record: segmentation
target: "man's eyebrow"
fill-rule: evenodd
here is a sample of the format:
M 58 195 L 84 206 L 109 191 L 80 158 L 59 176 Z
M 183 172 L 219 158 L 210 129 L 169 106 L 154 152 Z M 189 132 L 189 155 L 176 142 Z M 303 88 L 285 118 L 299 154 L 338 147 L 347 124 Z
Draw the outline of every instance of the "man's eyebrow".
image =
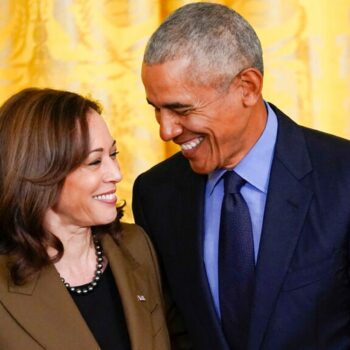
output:
M 161 105 L 161 108 L 174 109 L 180 109 L 191 108 L 194 106 L 187 104 L 183 104 L 176 102 L 172 102 L 174 103 L 168 103 Z M 147 99 L 147 103 L 154 107 L 155 108 L 160 108 L 157 106 Z
M 97 148 L 95 149 L 94 149 L 90 151 L 89 151 L 88 155 L 89 154 L 96 152 L 103 152 L 103 148 Z M 115 147 L 116 141 L 116 140 L 113 140 L 111 147 L 111 149 L 114 145 Z

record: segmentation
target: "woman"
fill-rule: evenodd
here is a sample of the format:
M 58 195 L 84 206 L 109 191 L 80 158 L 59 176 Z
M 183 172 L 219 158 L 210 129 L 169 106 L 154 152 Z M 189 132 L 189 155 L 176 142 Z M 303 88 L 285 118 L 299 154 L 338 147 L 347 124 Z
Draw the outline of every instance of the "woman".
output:
M 153 249 L 148 239 L 138 226 L 119 223 L 122 211 L 116 209 L 116 185 L 122 179 L 117 159 L 117 146 L 100 114 L 100 108 L 96 103 L 71 92 L 30 88 L 22 91 L 11 97 L 0 109 L 0 253 L 0 349 L 13 350 L 62 349 L 66 350 L 89 349 L 112 349 L 165 350 L 170 347 L 164 319 L 159 273 Z

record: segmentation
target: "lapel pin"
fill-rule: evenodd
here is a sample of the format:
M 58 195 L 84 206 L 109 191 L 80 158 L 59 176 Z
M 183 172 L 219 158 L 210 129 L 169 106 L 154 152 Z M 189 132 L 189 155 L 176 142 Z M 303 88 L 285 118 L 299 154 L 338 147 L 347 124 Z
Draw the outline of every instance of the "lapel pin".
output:
M 146 298 L 142 295 L 137 295 L 137 300 L 141 302 L 147 301 L 146 300 Z

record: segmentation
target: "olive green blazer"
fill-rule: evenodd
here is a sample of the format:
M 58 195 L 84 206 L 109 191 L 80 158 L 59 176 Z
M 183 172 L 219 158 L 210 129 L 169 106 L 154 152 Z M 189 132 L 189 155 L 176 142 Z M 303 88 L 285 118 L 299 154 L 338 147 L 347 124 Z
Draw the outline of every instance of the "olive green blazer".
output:
M 41 349 L 58 350 L 97 350 L 99 347 L 69 293 L 63 285 L 57 272 L 53 265 L 48 266 L 35 276 L 34 280 L 22 286 L 15 286 L 9 278 L 6 256 L 0 256 L 0 349 L 9 350 L 37 350 Z M 154 251 L 148 238 L 138 226 L 124 223 L 121 236 L 117 243 L 107 234 L 101 242 L 112 270 L 121 298 L 124 310 L 131 343 L 133 350 L 165 350 L 170 349 L 168 334 L 165 322 L 163 302 L 158 267 Z

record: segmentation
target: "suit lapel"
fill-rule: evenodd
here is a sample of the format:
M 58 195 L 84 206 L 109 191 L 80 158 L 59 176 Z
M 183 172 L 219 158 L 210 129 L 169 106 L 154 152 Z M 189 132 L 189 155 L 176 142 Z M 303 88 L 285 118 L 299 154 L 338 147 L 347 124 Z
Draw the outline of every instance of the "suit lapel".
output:
M 202 257 L 203 234 L 202 230 L 203 224 L 203 207 L 204 199 L 205 177 L 196 174 L 189 169 L 185 170 L 189 173 L 185 176 L 186 180 L 179 183 L 176 187 L 181 188 L 178 192 L 178 209 L 177 211 L 180 215 L 176 221 L 176 228 L 177 236 L 180 240 L 178 245 L 181 251 L 185 252 L 185 256 L 190 258 L 192 262 L 190 265 L 193 265 L 193 260 L 195 262 L 196 273 L 199 272 L 202 279 L 202 271 L 203 255 Z M 198 203 L 202 203 L 199 207 Z
M 33 281 L 23 286 L 15 286 L 9 281 L 1 284 L 5 289 L 0 289 L 0 301 L 12 316 L 28 334 L 44 348 L 61 350 L 85 349 L 97 350 L 99 348 L 95 340 L 71 297 L 61 281 L 53 265 L 50 265 L 42 270 Z M 1 273 L 1 279 L 6 274 Z M 6 284 L 9 288 L 5 288 Z
M 105 235 L 102 242 L 105 254 L 108 259 L 110 266 L 116 282 L 121 299 L 124 311 L 130 339 L 132 345 L 132 349 L 152 350 L 152 323 L 150 317 L 152 311 L 157 307 L 156 303 L 152 298 L 152 293 L 149 289 L 149 283 L 146 279 L 147 274 L 144 272 L 142 267 L 132 255 L 132 253 L 124 245 L 122 240 L 117 245 L 109 235 Z
M 176 262 L 182 266 L 177 269 L 187 275 L 188 285 L 192 287 L 188 289 L 188 301 L 187 305 L 193 309 L 193 313 L 196 314 L 198 320 L 206 324 L 207 329 L 211 329 L 211 338 L 212 344 L 208 344 L 208 348 L 215 348 L 226 349 L 226 345 L 214 306 L 206 273 L 205 268 L 203 254 L 203 226 L 204 200 L 206 176 L 196 174 L 190 168 L 187 160 L 184 160 L 186 169 L 184 175 L 175 187 L 180 189 L 178 192 L 178 199 L 176 213 L 180 213 L 180 217 L 171 221 L 175 223 L 176 238 L 177 242 L 173 242 L 178 246 L 177 250 L 181 253 L 181 258 Z
M 298 240 L 312 197 L 313 193 L 300 182 L 312 170 L 304 139 L 300 129 L 290 120 L 284 116 L 278 118 L 279 126 L 274 160 L 272 166 L 263 226 L 256 271 L 256 284 L 251 323 L 250 340 L 248 349 L 260 349 L 264 335 L 283 281 L 286 274 Z M 277 109 L 276 114 L 282 114 Z

